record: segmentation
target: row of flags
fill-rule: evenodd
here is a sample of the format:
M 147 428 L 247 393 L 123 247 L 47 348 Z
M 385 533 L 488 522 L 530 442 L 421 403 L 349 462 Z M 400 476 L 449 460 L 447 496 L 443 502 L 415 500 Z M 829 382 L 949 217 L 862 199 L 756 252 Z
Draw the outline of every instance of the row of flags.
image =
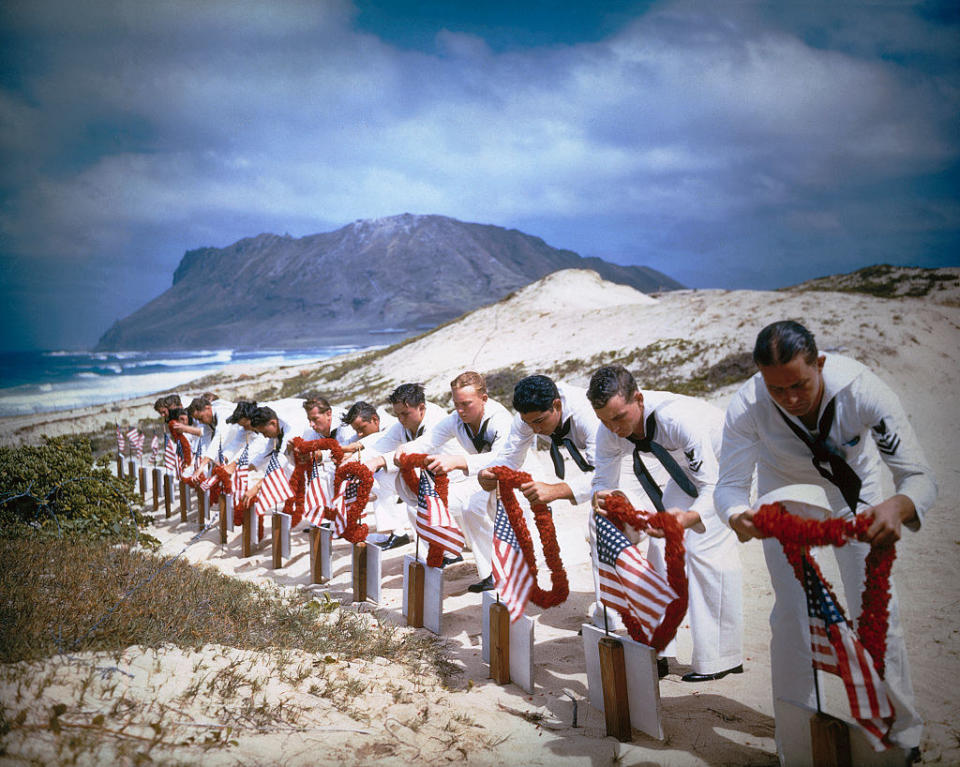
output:
M 127 453 L 127 457 L 142 463 L 144 452 L 145 435 L 136 426 L 129 428 L 125 433 L 118 424 L 116 430 L 117 453 L 120 457 Z M 155 432 L 150 442 L 151 461 L 155 466 L 159 463 L 160 438 Z
M 807 597 L 813 667 L 843 678 L 853 717 L 857 719 L 875 748 L 882 748 L 895 714 L 883 683 L 872 660 L 815 569 L 804 559 L 804 587 Z M 601 603 L 621 613 L 628 613 L 639 622 L 647 636 L 652 636 L 671 602 L 678 597 L 664 576 L 655 570 L 640 550 L 606 516 L 594 515 Z M 525 559 L 502 502 L 498 498 L 493 535 L 493 574 L 499 595 L 514 622 L 523 615 L 536 579 Z M 454 557 L 460 555 L 465 545 L 465 537 L 437 492 L 433 476 L 425 469 L 421 470 L 417 498 L 416 535 Z M 256 513 L 262 517 L 295 494 L 276 453 L 271 456 L 257 496 Z M 320 463 L 312 462 L 304 494 L 304 516 L 312 525 L 320 522 L 328 505 Z M 359 482 L 349 477 L 340 484 L 330 505 L 334 510 L 333 533 L 342 537 L 347 525 L 347 508 L 357 497 Z M 118 425 L 116 432 L 118 453 L 123 454 L 128 443 L 131 455 L 142 461 L 144 436 L 136 426 L 124 433 Z M 167 437 L 164 447 L 164 467 L 179 477 L 187 475 L 179 443 Z M 239 498 L 247 491 L 248 451 L 246 447 L 238 459 L 233 479 L 233 493 Z M 150 446 L 156 464 L 160 442 L 155 433 Z M 220 480 L 213 474 L 200 487 L 210 489 Z

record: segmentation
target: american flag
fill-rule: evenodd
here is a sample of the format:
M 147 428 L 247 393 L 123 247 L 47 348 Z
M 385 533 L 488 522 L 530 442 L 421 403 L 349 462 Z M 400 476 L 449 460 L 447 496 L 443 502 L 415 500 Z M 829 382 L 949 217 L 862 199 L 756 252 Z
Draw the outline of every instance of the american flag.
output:
M 458 527 L 436 491 L 432 474 L 423 468 L 420 472 L 420 481 L 418 491 L 418 506 L 416 520 L 416 530 L 419 536 L 429 543 L 435 543 L 455 557 L 460 555 L 465 544 L 464 534 Z
M 504 507 L 498 498 L 493 541 L 493 572 L 497 589 L 509 612 L 511 621 L 514 622 L 522 616 L 535 580 L 525 559 Z
M 324 478 L 321 471 L 321 466 L 315 459 L 312 463 L 307 485 L 304 496 L 304 517 L 312 524 L 317 524 L 327 503 L 327 499 L 324 490 Z
M 263 480 L 260 485 L 257 496 L 256 511 L 258 515 L 263 516 L 277 506 L 281 505 L 289 498 L 294 495 L 288 479 L 279 462 L 277 453 L 273 452 L 270 457 Z
M 804 582 L 810 626 L 813 667 L 839 676 L 844 682 L 852 715 L 860 724 L 875 750 L 880 751 L 888 747 L 884 741 L 894 720 L 894 712 L 883 681 L 877 672 L 870 656 L 857 637 L 816 570 L 804 556 L 803 561 Z
M 160 459 L 160 443 L 159 436 L 154 432 L 150 445 L 151 453 L 151 463 L 156 466 L 159 465 Z
M 612 522 L 602 515 L 595 514 L 599 580 L 601 602 L 621 613 L 625 612 L 633 616 L 641 625 L 647 637 L 651 636 L 662 620 L 668 606 L 677 596 L 663 575 L 656 572 L 640 551 Z
M 132 427 L 127 433 L 126 437 L 131 447 L 131 451 L 138 461 L 142 461 L 143 453 L 144 434 L 136 427 Z
M 246 492 L 248 485 L 248 472 L 249 446 L 245 446 L 237 461 L 237 465 L 232 482 L 234 498 L 239 499 L 243 498 Z
M 180 476 L 180 469 L 181 461 L 179 447 L 170 436 L 165 435 L 164 460 L 164 465 L 166 473 L 172 475 Z
M 346 529 L 348 520 L 346 510 L 348 505 L 357 498 L 359 485 L 359 481 L 348 477 L 340 485 L 339 490 L 331 505 L 335 510 L 335 516 L 333 522 L 333 534 L 337 537 L 341 537 Z
M 125 442 L 124 435 L 120 427 L 117 423 L 116 430 L 116 434 L 117 448 L 118 454 L 122 455 L 125 451 Z

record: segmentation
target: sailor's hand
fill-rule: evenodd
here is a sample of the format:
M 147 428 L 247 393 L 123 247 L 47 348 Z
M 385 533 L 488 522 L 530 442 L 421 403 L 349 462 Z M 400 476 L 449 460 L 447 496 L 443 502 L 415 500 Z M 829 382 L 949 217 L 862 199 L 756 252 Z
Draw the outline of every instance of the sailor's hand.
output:
M 488 492 L 496 489 L 498 482 L 497 478 L 493 471 L 489 469 L 482 469 L 477 476 L 481 488 Z
M 730 526 L 736 533 L 740 542 L 745 542 L 753 538 L 761 538 L 759 532 L 753 522 L 753 518 L 757 510 L 749 509 L 734 515 L 730 518 Z
M 676 507 L 672 507 L 664 511 L 674 517 L 681 527 L 685 530 L 692 527 L 701 521 L 699 513 L 692 511 L 686 511 Z M 657 538 L 664 538 L 665 535 L 662 529 L 651 527 L 646 528 L 646 532 L 652 537 Z
M 902 530 L 902 523 L 916 518 L 916 511 L 913 503 L 906 495 L 896 495 L 862 513 L 871 520 L 871 524 L 866 533 L 866 541 L 875 546 L 892 546 L 900 539 Z
M 603 516 L 607 516 L 606 499 L 613 495 L 618 495 L 626 497 L 624 493 L 618 490 L 611 491 L 607 490 L 597 491 L 593 497 L 593 506 L 595 510 Z
M 456 470 L 466 470 L 466 462 L 463 456 L 455 455 L 437 454 L 427 456 L 426 463 L 427 470 L 433 473 L 442 472 L 448 474 Z
M 547 504 L 565 497 L 569 492 L 569 487 L 564 483 L 560 483 L 550 484 L 536 481 L 532 481 L 519 486 L 521 492 L 531 504 L 536 503 Z
M 177 421 L 172 421 L 169 425 L 172 432 L 176 434 L 181 434 L 184 429 L 184 424 Z

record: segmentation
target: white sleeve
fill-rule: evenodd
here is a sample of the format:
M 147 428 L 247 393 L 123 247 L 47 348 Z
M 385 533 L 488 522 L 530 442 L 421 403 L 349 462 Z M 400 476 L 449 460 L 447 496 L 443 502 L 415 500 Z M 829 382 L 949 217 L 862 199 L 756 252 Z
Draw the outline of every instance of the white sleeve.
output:
M 719 465 L 719 476 L 714 493 L 714 503 L 717 514 L 724 523 L 728 524 L 731 517 L 750 508 L 750 495 L 751 485 L 760 447 L 759 434 L 749 408 L 743 397 L 742 388 L 730 403 L 725 417 Z
M 591 487 L 592 493 L 607 490 L 618 490 L 620 479 L 620 469 L 622 454 L 618 437 L 606 427 L 601 425 L 597 430 L 596 439 L 596 460 Z
M 896 493 L 906 495 L 914 504 L 918 518 L 906 526 L 918 530 L 926 512 L 935 502 L 938 490 L 932 470 L 927 461 L 900 401 L 890 388 L 873 373 L 864 371 L 856 398 L 860 420 L 868 427 L 882 459 L 892 473 Z

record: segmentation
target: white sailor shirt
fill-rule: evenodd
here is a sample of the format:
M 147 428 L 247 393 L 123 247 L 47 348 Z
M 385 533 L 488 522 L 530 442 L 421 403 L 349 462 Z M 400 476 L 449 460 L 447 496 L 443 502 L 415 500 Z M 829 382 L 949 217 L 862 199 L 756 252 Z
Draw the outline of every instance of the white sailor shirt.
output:
M 835 416 L 827 438 L 830 445 L 839 450 L 861 481 L 859 510 L 883 501 L 880 471 L 881 458 L 891 471 L 897 493 L 908 496 L 916 506 L 917 519 L 906 526 L 918 529 L 924 515 L 934 502 L 938 493 L 934 477 L 899 399 L 873 372 L 855 360 L 837 354 L 825 354 L 823 370 L 824 390 L 817 421 L 831 400 L 835 400 Z M 806 433 L 811 434 L 799 420 L 780 409 L 769 394 L 761 375 L 757 373 L 738 390 L 727 409 L 721 454 L 721 474 L 715 498 L 718 514 L 728 525 L 730 517 L 750 508 L 750 488 L 754 467 L 757 471 L 757 487 L 759 496 L 788 484 L 814 484 L 824 488 L 832 508 L 839 515 L 851 515 L 850 510 L 837 487 L 818 473 L 813 463 L 811 450 L 783 420 L 785 416 Z
M 656 422 L 654 441 L 665 447 L 696 488 L 699 495 L 695 498 L 687 495 L 689 502 L 685 510 L 697 511 L 703 521 L 714 515 L 713 493 L 718 479 L 718 456 L 722 438 L 723 412 L 713 405 L 698 399 L 668 392 L 643 390 L 644 420 L 653 414 Z M 597 432 L 595 469 L 592 486 L 593 492 L 619 489 L 622 458 L 632 456 L 635 445 L 629 440 L 618 436 L 603 425 Z M 644 452 L 642 459 L 649 469 L 660 465 L 658 458 Z
M 561 404 L 561 424 L 571 421 L 568 436 L 589 465 L 595 465 L 597 430 L 602 426 L 586 395 L 585 390 L 562 383 L 557 383 Z M 517 414 L 514 418 L 502 452 L 498 458 L 487 466 L 503 465 L 516 470 L 520 469 L 532 444 L 538 436 L 550 443 L 550 435 L 539 435 Z M 575 505 L 589 500 L 592 494 L 592 472 L 584 472 L 574 465 L 574 470 L 568 470 L 563 480 L 572 490 Z M 562 455 L 566 449 L 561 448 Z
M 501 404 L 489 398 L 485 402 L 483 416 L 481 420 L 481 433 L 474 436 L 483 437 L 489 448 L 479 452 L 475 446 L 469 429 L 456 412 L 449 414 L 421 436 L 411 442 L 407 452 L 416 453 L 437 454 L 443 452 L 442 448 L 451 440 L 456 440 L 464 451 L 467 464 L 466 474 L 475 475 L 483 468 L 490 464 L 493 457 L 499 458 L 504 446 L 512 424 L 512 416 Z

